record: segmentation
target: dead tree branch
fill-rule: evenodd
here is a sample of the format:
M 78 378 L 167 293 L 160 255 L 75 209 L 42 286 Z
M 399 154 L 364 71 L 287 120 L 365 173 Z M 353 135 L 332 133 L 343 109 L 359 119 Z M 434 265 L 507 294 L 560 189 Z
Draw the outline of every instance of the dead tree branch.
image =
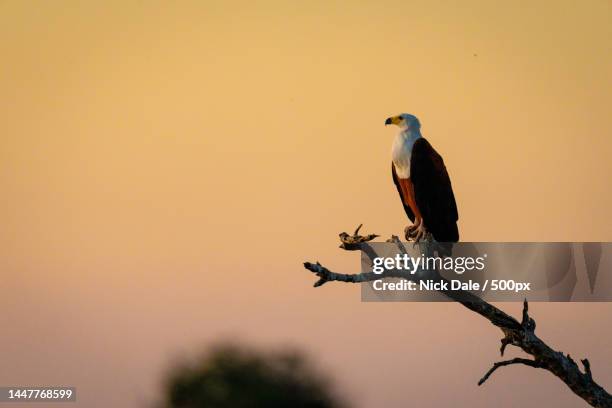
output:
M 612 396 L 593 380 L 590 363 L 587 359 L 580 360 L 585 368 L 583 373 L 574 360 L 570 356 L 551 348 L 535 334 L 536 323 L 534 319 L 529 316 L 527 299 L 524 301 L 521 322 L 470 292 L 458 290 L 440 290 L 444 295 L 485 318 L 503 332 L 500 350 L 502 357 L 507 345 L 517 346 L 534 359 L 517 358 L 498 362 L 479 380 L 478 385 L 482 385 L 496 369 L 509 365 L 518 364 L 544 369 L 555 375 L 569 387 L 573 392 L 592 406 L 612 408 Z M 331 271 L 319 263 L 304 262 L 304 267 L 317 275 L 319 279 L 314 286 L 318 287 L 328 282 L 335 281 L 355 283 L 372 281 L 382 278 L 377 274 L 367 272 L 356 274 L 342 274 Z M 344 232 L 340 234 L 341 248 L 348 250 L 362 250 L 372 259 L 377 256 L 374 250 L 368 242 L 379 236 L 372 234 L 364 236 L 359 235 L 361 224 L 351 236 Z M 391 270 L 385 273 L 385 277 L 398 277 L 413 281 L 418 278 L 404 271 Z M 406 249 L 397 236 L 393 236 L 388 242 L 395 242 L 401 252 L 406 253 Z
M 516 364 L 523 364 L 532 367 L 539 368 L 543 367 L 539 363 L 533 360 L 522 358 L 514 358 L 514 359 L 502 361 L 494 363 L 493 367 L 482 377 L 478 383 L 478 385 L 482 385 L 497 368 L 509 365 Z

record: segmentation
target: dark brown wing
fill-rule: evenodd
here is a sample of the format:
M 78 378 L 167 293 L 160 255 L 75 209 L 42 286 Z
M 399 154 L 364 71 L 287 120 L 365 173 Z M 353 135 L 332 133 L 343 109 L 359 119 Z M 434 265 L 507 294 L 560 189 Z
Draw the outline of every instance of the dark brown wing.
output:
M 438 242 L 456 242 L 460 239 L 457 224 L 458 218 L 458 212 L 450 179 L 442 158 L 425 138 L 420 138 L 414 144 L 411 156 L 411 180 L 414 186 L 415 200 L 427 228 Z
M 398 176 L 397 176 L 393 162 L 392 163 L 392 175 L 393 181 L 396 187 L 398 192 L 404 209 L 408 217 L 411 221 L 412 222 L 414 222 L 415 218 L 414 214 L 409 206 L 405 204 L 405 200 L 404 199 L 402 190 L 400 186 Z

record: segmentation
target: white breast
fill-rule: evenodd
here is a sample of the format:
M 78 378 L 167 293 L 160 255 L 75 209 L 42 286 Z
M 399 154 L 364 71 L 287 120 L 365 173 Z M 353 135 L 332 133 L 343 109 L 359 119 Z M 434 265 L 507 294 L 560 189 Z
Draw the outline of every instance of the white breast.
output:
M 395 166 L 396 172 L 399 178 L 404 179 L 410 178 L 410 164 L 412 148 L 415 142 L 420 136 L 412 135 L 405 132 L 400 132 L 395 139 L 392 146 L 392 160 Z

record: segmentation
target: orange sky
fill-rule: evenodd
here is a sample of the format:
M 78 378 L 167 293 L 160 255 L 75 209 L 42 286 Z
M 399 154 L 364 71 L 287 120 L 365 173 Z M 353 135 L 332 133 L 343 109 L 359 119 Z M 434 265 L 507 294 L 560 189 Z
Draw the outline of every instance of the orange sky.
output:
M 457 195 L 462 241 L 611 241 L 612 101 L 611 2 L 601 1 L 475 2 L 436 1 L 356 2 L 193 1 L 171 2 L 0 1 L 0 189 L 0 248 L 3 367 L 0 384 L 65 384 L 78 386 L 79 407 L 132 407 L 151 398 L 161 374 L 175 355 L 226 335 L 268 345 L 293 343 L 309 351 L 333 373 L 358 406 L 439 406 L 458 399 L 467 406 L 536 406 L 554 398 L 562 408 L 580 402 L 550 374 L 518 367 L 502 372 L 482 389 L 474 384 L 497 357 L 499 333 L 479 318 L 451 304 L 360 304 L 358 287 L 328 285 L 315 291 L 301 261 L 318 260 L 340 271 L 358 271 L 358 255 L 338 252 L 336 234 L 364 222 L 366 233 L 400 234 L 406 222 L 389 174 L 390 145 L 396 130 L 383 127 L 385 117 L 405 111 L 420 116 L 423 133 L 444 157 Z M 612 389 L 612 353 L 600 319 L 609 319 L 612 309 L 608 304 L 537 305 L 532 310 L 542 336 L 564 351 L 590 358 L 598 382 Z M 518 313 L 519 304 L 505 306 Z

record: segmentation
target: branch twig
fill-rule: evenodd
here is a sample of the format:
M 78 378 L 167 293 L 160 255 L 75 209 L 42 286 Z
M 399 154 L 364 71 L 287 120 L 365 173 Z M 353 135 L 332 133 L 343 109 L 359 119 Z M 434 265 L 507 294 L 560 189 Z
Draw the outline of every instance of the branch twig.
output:
M 375 234 L 371 234 L 364 236 L 360 236 L 359 231 L 364 224 L 360 224 L 356 229 L 352 236 L 343 231 L 339 236 L 341 243 L 340 248 L 347 250 L 357 250 L 361 249 L 361 244 L 372 240 L 380 236 Z
M 478 385 L 482 385 L 490 376 L 494 371 L 501 367 L 514 364 L 522 364 L 538 368 L 542 366 L 536 361 L 522 358 L 514 358 L 514 359 L 497 362 L 493 365 L 491 369 L 479 380 Z

